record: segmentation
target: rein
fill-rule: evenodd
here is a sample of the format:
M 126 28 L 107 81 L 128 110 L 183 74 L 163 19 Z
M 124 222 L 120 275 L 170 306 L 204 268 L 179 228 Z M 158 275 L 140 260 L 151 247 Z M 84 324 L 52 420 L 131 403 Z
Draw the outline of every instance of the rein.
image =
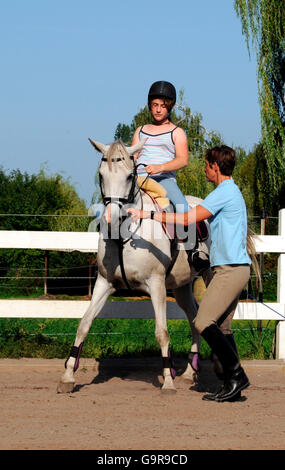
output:
M 136 196 L 141 192 L 141 187 L 150 175 L 148 174 L 144 180 L 141 186 L 138 186 L 138 190 L 135 192 L 137 181 L 137 169 L 140 165 L 147 166 L 144 164 L 135 165 L 133 156 L 131 156 L 133 163 L 132 184 L 127 198 L 117 197 L 105 196 L 103 192 L 102 185 L 102 178 L 99 176 L 100 188 L 103 204 L 107 207 L 110 203 L 114 203 L 118 205 L 121 210 L 125 204 L 131 204 L 135 202 Z M 131 235 L 130 237 L 125 240 L 124 241 L 119 233 L 119 239 L 115 240 L 118 246 L 119 261 L 122 275 L 122 277 L 128 289 L 132 290 L 128 282 L 125 272 L 123 260 L 123 250 L 124 246 L 132 237 L 136 233 L 139 228 L 141 224 L 142 220 L 140 219 L 139 223 L 135 231 Z M 123 160 L 123 158 L 120 157 L 116 158 L 112 158 L 112 162 L 118 162 Z M 143 199 L 140 193 L 141 199 L 141 209 L 143 209 Z M 104 156 L 101 161 L 109 161 Z

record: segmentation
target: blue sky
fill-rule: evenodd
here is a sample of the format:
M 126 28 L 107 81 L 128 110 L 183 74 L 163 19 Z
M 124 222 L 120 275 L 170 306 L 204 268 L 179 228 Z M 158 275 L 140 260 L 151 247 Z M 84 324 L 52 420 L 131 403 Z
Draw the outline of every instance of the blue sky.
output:
M 177 89 L 184 88 L 184 100 L 193 112 L 201 112 L 206 129 L 220 132 L 228 145 L 241 146 L 249 151 L 260 139 L 260 117 L 257 92 L 255 56 L 250 60 L 241 31 L 241 24 L 234 11 L 233 0 L 176 0 L 146 0 L 139 2 L 127 0 L 17 0 L 0 0 L 0 22 L 1 100 L 0 127 L 1 165 L 7 170 L 18 168 L 29 173 L 37 173 L 44 164 L 49 174 L 60 173 L 69 178 L 89 206 L 94 189 L 94 180 L 99 158 L 88 142 L 88 137 L 106 143 L 113 141 L 116 126 L 120 122 L 129 124 L 133 117 L 146 102 L 149 87 L 156 80 L 170 80 Z

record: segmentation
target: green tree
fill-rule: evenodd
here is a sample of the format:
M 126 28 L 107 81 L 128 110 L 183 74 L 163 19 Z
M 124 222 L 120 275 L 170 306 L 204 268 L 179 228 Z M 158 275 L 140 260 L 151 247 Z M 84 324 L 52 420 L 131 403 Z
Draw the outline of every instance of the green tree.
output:
M 234 5 L 236 12 L 242 23 L 242 31 L 246 39 L 248 50 L 250 55 L 250 39 L 257 56 L 258 80 L 258 86 L 261 114 L 262 136 L 262 163 L 266 177 L 267 195 L 267 206 L 275 212 L 280 206 L 284 207 L 285 143 L 285 98 L 284 94 L 285 82 L 285 9 L 284 0 L 235 0 Z
M 250 215 L 254 215 L 255 212 L 259 213 L 260 206 L 257 201 L 257 195 L 255 191 L 256 183 L 256 166 L 255 151 L 247 155 L 244 149 L 237 147 L 235 149 L 237 160 L 233 175 L 234 180 L 240 189 L 244 197 L 248 212 Z M 203 199 L 216 187 L 211 183 L 207 182 L 204 171 L 205 164 L 203 158 L 191 158 L 190 156 L 188 167 L 179 171 L 177 175 L 177 181 L 180 188 L 184 194 L 193 195 Z
M 248 154 L 246 154 L 245 150 L 239 147 L 235 148 L 236 156 L 236 163 L 235 168 L 233 173 L 233 177 L 235 181 L 242 193 L 247 207 L 248 215 L 254 215 L 256 206 L 255 202 L 256 194 L 254 190 L 255 186 L 256 172 L 256 160 L 254 151 Z
M 130 145 L 131 143 L 133 132 L 131 126 L 124 124 L 119 123 L 117 126 L 114 137 L 115 140 L 120 140 L 126 145 Z
M 0 230 L 66 230 L 73 231 L 86 230 L 87 222 L 87 217 L 83 222 L 81 217 L 71 218 L 73 214 L 82 216 L 87 215 L 87 211 L 84 201 L 79 198 L 75 189 L 70 182 L 58 174 L 48 176 L 43 169 L 37 174 L 30 175 L 26 173 L 21 173 L 20 170 L 12 170 L 8 175 L 0 167 Z
M 33 230 L 50 231 L 54 230 L 65 231 L 87 231 L 89 221 L 84 201 L 80 199 L 71 183 L 58 174 L 49 176 L 43 169 L 37 174 L 22 173 L 18 170 L 13 170 L 8 174 L 0 167 L 0 230 Z M 43 286 L 43 280 L 34 278 L 44 275 L 44 252 L 40 250 L 0 250 L 0 295 L 16 293 L 23 293 L 28 294 Z M 52 273 L 55 277 L 63 274 L 67 275 L 70 266 L 76 266 L 88 265 L 88 256 L 84 253 L 68 253 L 52 252 L 50 256 L 53 269 Z M 18 279 L 8 279 L 14 277 Z

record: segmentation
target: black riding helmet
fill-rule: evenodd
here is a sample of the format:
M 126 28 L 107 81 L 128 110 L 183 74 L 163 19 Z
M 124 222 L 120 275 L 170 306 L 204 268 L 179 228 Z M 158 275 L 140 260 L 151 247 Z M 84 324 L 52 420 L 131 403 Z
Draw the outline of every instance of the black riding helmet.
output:
M 157 81 L 152 84 L 149 90 L 148 97 L 148 103 L 150 107 L 150 101 L 155 98 L 165 98 L 169 99 L 173 101 L 173 106 L 175 105 L 176 99 L 176 90 L 174 86 L 169 82 L 165 81 Z

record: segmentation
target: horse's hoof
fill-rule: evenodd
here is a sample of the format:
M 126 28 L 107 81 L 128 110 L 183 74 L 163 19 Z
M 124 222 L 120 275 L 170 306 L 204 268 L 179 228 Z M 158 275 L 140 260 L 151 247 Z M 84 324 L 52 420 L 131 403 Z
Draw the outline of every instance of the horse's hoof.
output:
M 191 360 L 187 365 L 186 369 L 182 375 L 182 379 L 186 382 L 192 384 L 197 384 L 199 380 L 199 373 L 200 369 L 199 365 L 197 361 L 199 357 L 197 353 L 190 353 L 191 355 Z M 193 359 L 194 357 L 196 360 L 195 364 L 195 368 L 193 368 L 191 364 Z
M 177 393 L 177 390 L 175 389 L 167 389 L 161 388 L 161 394 L 164 395 L 172 395 Z
M 184 382 L 191 384 L 198 384 L 199 380 L 199 373 L 197 372 L 191 371 L 191 373 L 187 372 L 187 373 L 182 374 L 182 376 L 181 376 Z
M 193 375 L 193 382 L 196 384 L 198 384 L 199 380 L 199 372 L 195 372 Z
M 190 384 L 194 384 L 195 382 L 193 375 L 191 376 L 185 375 L 187 376 L 182 375 L 182 378 L 185 383 Z
M 72 382 L 67 383 L 61 382 L 60 382 L 57 387 L 57 393 L 69 393 L 73 392 L 74 387 L 74 383 Z

